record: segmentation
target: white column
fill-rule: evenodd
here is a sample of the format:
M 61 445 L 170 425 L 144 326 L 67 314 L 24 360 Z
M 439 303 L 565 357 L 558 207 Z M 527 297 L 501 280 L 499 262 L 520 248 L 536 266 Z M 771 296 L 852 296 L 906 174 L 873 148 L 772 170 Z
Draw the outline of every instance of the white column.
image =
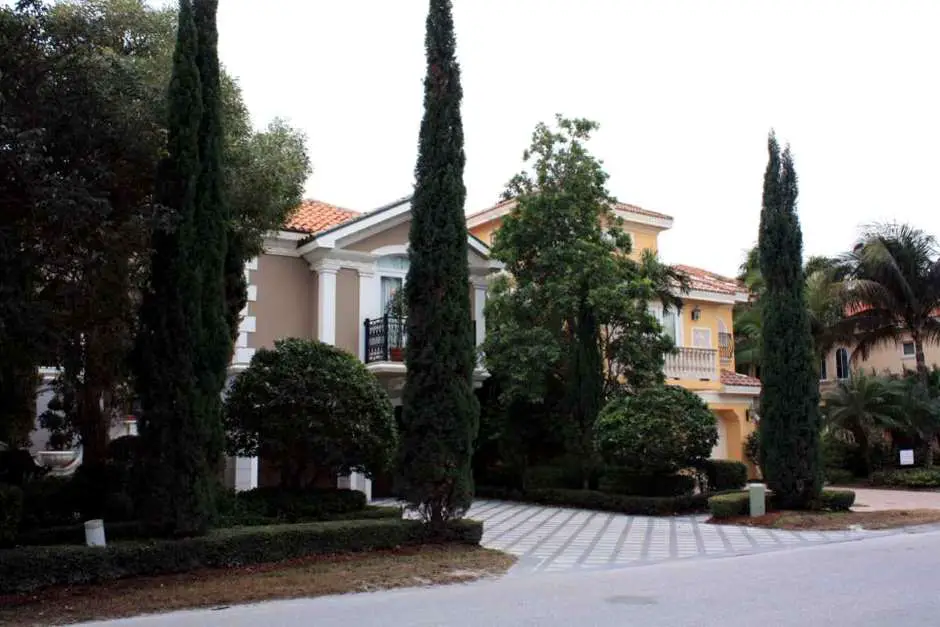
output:
M 335 345 L 336 329 L 336 287 L 338 267 L 332 266 L 321 266 L 316 268 L 318 273 L 318 295 L 317 340 L 328 344 Z
M 366 319 L 373 319 L 379 316 L 380 287 L 374 268 L 362 268 L 358 269 L 359 283 L 359 354 L 362 361 L 366 359 L 365 345 L 366 341 L 366 333 L 364 323 Z
M 487 289 L 486 283 L 474 282 L 474 318 L 476 322 L 475 334 L 476 336 L 476 346 L 481 346 L 484 342 L 486 330 L 485 317 L 485 308 Z
M 247 491 L 258 487 L 258 467 L 259 457 L 235 457 L 235 491 Z

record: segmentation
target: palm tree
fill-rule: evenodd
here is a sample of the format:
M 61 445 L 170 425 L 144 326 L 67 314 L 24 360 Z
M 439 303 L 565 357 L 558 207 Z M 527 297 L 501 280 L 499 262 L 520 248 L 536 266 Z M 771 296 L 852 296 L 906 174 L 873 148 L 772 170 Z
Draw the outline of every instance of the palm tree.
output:
M 839 381 L 836 387 L 823 394 L 823 414 L 825 427 L 829 429 L 840 430 L 850 433 L 863 455 L 866 474 L 871 473 L 871 442 L 886 430 L 907 428 L 904 417 L 909 397 L 905 382 L 889 377 L 878 377 L 858 371 L 850 379 Z
M 850 315 L 840 324 L 842 331 L 854 334 L 856 347 L 852 357 L 866 359 L 874 347 L 887 344 L 897 345 L 909 337 L 914 342 L 916 367 L 922 383 L 926 384 L 928 373 L 924 350 L 924 343 L 940 341 L 940 322 L 934 317 L 940 306 L 940 266 L 937 243 L 934 237 L 921 230 L 902 224 L 881 224 L 865 228 L 854 248 L 840 260 L 845 278 L 843 296 Z
M 816 256 L 808 259 L 804 265 L 806 304 L 809 315 L 815 349 L 821 358 L 836 345 L 849 339 L 844 329 L 837 324 L 842 318 L 842 305 L 840 300 L 839 263 L 831 258 Z M 764 285 L 759 266 L 758 248 L 753 247 L 739 269 L 738 280 L 744 283 L 750 295 L 750 302 L 735 307 L 734 322 L 736 364 L 749 370 L 749 374 L 755 375 L 761 361 L 760 350 L 761 342 L 762 316 L 760 303 Z

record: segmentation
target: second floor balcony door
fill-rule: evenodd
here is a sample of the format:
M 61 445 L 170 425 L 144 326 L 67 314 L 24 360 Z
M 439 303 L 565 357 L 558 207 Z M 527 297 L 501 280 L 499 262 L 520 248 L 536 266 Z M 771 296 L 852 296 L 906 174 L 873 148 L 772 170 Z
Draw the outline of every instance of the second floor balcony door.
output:
M 396 295 L 403 287 L 403 279 L 398 277 L 391 277 L 383 276 L 381 279 L 381 305 L 383 314 L 390 313 L 390 307 Z

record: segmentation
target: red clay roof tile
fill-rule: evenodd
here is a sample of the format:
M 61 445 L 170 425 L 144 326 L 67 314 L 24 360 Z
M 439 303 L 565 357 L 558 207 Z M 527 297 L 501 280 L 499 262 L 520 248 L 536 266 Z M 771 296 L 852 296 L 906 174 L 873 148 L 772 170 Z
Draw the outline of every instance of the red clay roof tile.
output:
M 304 200 L 291 215 L 286 222 L 284 228 L 288 230 L 312 234 L 316 234 L 354 219 L 360 216 L 358 212 L 342 208 L 318 200 Z
M 732 295 L 742 291 L 746 291 L 746 288 L 735 279 L 719 275 L 700 268 L 680 264 L 673 267 L 687 275 L 692 290 L 697 290 Z
M 746 375 L 722 369 L 720 373 L 720 380 L 723 385 L 749 387 L 760 387 L 761 384 L 759 379 Z

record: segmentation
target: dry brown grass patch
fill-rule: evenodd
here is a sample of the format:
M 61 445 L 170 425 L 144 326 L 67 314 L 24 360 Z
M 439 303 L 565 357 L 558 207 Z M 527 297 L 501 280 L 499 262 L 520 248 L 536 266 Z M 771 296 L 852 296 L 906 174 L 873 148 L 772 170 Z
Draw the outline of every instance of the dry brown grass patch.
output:
M 270 564 L 225 570 L 208 570 L 180 575 L 127 579 L 100 585 L 55 588 L 28 595 L 0 597 L 0 625 L 57 625 L 195 608 L 224 606 L 280 599 L 298 598 L 437 584 L 459 583 L 502 574 L 515 562 L 515 558 L 504 553 L 465 545 L 445 545 L 369 553 L 314 557 L 285 563 Z
M 847 530 L 854 526 L 869 530 L 889 529 L 908 526 L 940 523 L 940 510 L 932 509 L 916 509 L 914 510 L 894 510 L 859 512 L 809 512 L 787 511 L 774 512 L 758 517 L 739 517 L 708 521 L 717 524 L 730 524 L 777 529 L 826 531 Z

